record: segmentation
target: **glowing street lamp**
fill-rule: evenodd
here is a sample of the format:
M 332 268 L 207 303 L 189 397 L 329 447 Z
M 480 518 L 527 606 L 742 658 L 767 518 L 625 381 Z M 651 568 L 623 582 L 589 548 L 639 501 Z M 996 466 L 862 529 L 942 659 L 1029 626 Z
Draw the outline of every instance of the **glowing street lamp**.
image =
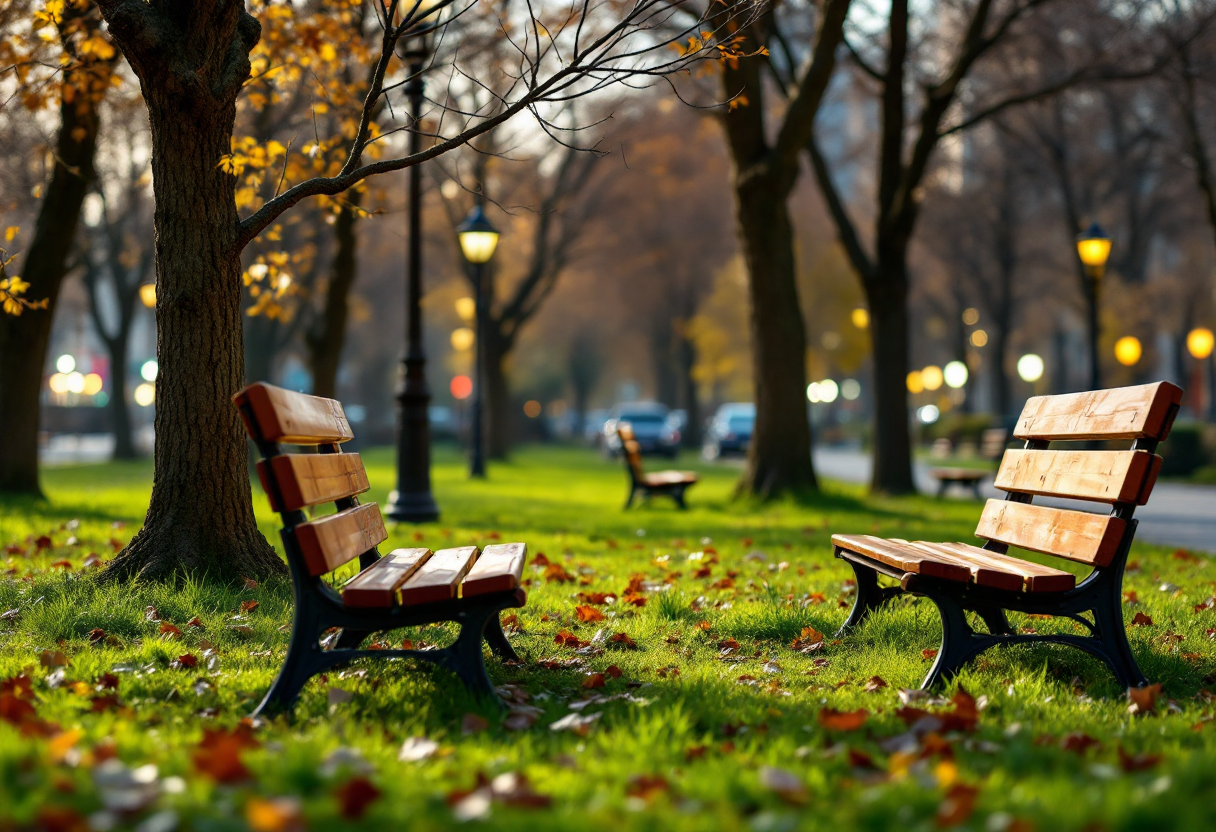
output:
M 1133 336 L 1124 336 L 1117 341 L 1114 348 L 1115 356 L 1119 363 L 1125 366 L 1133 366 L 1140 360 L 1142 353 L 1142 346 L 1140 340 Z
M 967 382 L 969 378 L 969 371 L 967 365 L 961 361 L 956 360 L 948 363 L 943 370 L 943 376 L 946 385 L 953 389 L 958 389 L 963 387 Z
M 942 369 L 935 365 L 930 365 L 921 370 L 921 379 L 925 390 L 932 391 L 936 391 L 942 386 L 944 379 Z
M 154 309 L 156 305 L 157 296 L 155 283 L 146 283 L 139 286 L 139 296 L 142 304 L 147 308 Z
M 1211 356 L 1216 345 L 1216 337 L 1210 329 L 1199 327 L 1190 331 L 1187 336 L 1186 343 L 1189 352 L 1196 360 L 1204 360 Z
M 859 329 L 865 329 L 869 327 L 870 316 L 868 310 L 863 307 L 858 307 L 852 310 L 851 316 L 851 320 L 854 326 Z
M 476 342 L 474 395 L 472 407 L 470 477 L 485 478 L 484 428 L 485 348 L 490 299 L 485 267 L 495 253 L 500 234 L 487 218 L 481 205 L 477 203 L 457 230 L 460 247 L 465 258 L 473 267 L 475 294 L 475 338 Z
M 1099 334 L 1099 316 L 1098 311 L 1100 282 L 1105 273 L 1106 266 L 1113 242 L 1098 224 L 1094 223 L 1083 233 L 1078 236 L 1076 243 L 1078 256 L 1085 269 L 1087 277 L 1091 369 L 1090 376 L 1090 388 L 1096 390 L 1101 388 L 1100 362 L 1098 348 Z
M 1017 366 L 1017 371 L 1020 378 L 1024 381 L 1030 383 L 1038 381 L 1043 375 L 1045 368 L 1043 359 L 1038 354 L 1025 354 L 1018 359 Z

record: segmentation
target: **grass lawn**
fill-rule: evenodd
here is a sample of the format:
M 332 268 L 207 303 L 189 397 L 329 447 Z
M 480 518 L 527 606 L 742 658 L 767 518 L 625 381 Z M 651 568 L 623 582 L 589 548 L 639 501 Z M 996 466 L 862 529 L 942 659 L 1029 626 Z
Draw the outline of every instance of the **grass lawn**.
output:
M 1153 623 L 1130 627 L 1132 646 L 1145 672 L 1165 688 L 1151 713 L 1135 715 L 1102 665 L 1077 651 L 1046 647 L 992 651 L 939 698 L 911 700 L 941 633 L 929 601 L 901 600 L 843 642 L 831 638 L 848 613 L 851 571 L 831 557 L 830 533 L 842 530 L 918 539 L 968 539 L 979 504 L 926 498 L 874 499 L 834 484 L 815 502 L 742 505 L 729 501 L 735 469 L 707 467 L 683 514 L 663 502 L 624 513 L 625 477 L 621 467 L 581 450 L 534 448 L 492 468 L 488 482 L 470 484 L 455 453 L 440 453 L 434 475 L 442 522 L 392 530 L 387 548 L 526 540 L 532 562 L 543 554 L 552 566 L 527 566 L 530 597 L 511 640 L 529 660 L 519 668 L 490 663 L 491 676 L 523 705 L 507 715 L 466 698 L 451 676 L 399 662 L 364 663 L 311 682 L 294 714 L 241 730 L 240 724 L 268 687 L 283 657 L 291 615 L 289 586 L 97 586 L 85 562 L 93 552 L 106 559 L 138 529 L 151 484 L 148 463 L 47 470 L 48 503 L 0 503 L 0 680 L 0 828 L 96 829 L 447 829 L 458 820 L 503 829 L 918 829 L 1027 830 L 1211 828 L 1216 741 L 1206 677 L 1216 671 L 1216 610 L 1194 610 L 1214 593 L 1210 561 L 1142 544 L 1133 549 L 1126 619 L 1141 613 Z M 366 452 L 374 499 L 383 501 L 392 479 L 389 452 Z M 254 498 L 265 535 L 278 543 L 276 520 L 259 490 Z M 809 627 L 829 635 L 822 647 L 805 653 L 791 645 Z M 383 639 L 443 642 L 450 630 L 425 628 Z M 599 592 L 622 598 L 631 580 L 644 604 L 600 603 Z M 1014 626 L 1069 628 L 1070 624 L 1020 618 Z M 919 723 L 906 705 L 944 716 Z M 564 629 L 587 647 L 555 643 Z

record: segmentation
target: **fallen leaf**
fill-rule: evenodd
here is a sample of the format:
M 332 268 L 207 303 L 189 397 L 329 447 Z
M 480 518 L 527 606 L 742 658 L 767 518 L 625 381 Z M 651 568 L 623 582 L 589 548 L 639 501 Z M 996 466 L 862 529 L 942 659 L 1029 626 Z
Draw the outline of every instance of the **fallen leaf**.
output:
M 1129 701 L 1128 712 L 1134 714 L 1145 714 L 1150 713 L 1154 710 L 1157 699 L 1161 692 L 1162 687 L 1158 682 L 1147 686 L 1129 688 L 1127 692 Z
M 439 749 L 439 744 L 430 738 L 416 736 L 407 738 L 402 745 L 398 755 L 398 760 L 405 762 L 419 762 L 427 759 L 434 755 Z
M 240 759 L 240 751 L 257 748 L 261 744 L 253 737 L 252 730 L 248 724 L 242 723 L 232 730 L 204 728 L 203 737 L 199 744 L 192 754 L 192 761 L 195 769 L 220 783 L 229 784 L 240 782 L 251 778 L 251 774 Z
M 818 723 L 823 727 L 829 730 L 842 731 L 856 731 L 864 725 L 868 717 L 868 711 L 862 708 L 849 712 L 840 711 L 830 708 L 822 708 L 818 714 Z
M 612 665 L 605 669 L 605 674 L 614 679 L 619 679 L 623 674 L 622 670 L 617 665 Z
M 670 790 L 670 784 L 666 778 L 658 774 L 644 774 L 631 777 L 626 786 L 626 795 L 632 798 L 639 799 L 647 803 L 651 802 L 660 795 Z
M 956 783 L 947 790 L 945 798 L 939 806 L 935 818 L 936 825 L 940 828 L 951 828 L 965 823 L 973 814 L 978 793 L 977 788 L 960 783 Z
M 1152 626 L 1154 623 L 1151 617 L 1141 612 L 1137 612 L 1131 623 L 1132 626 Z
M 250 612 L 259 607 L 259 602 L 255 600 L 244 600 L 239 606 L 239 610 L 242 614 Z
M 94 628 L 88 633 L 87 637 L 90 643 L 94 644 L 105 639 L 107 635 L 103 629 L 99 628 Z
M 792 805 L 803 805 L 809 800 L 809 793 L 802 779 L 796 775 L 783 769 L 765 766 L 760 769 L 760 783 L 766 789 L 775 793 L 784 801 Z
M 168 622 L 162 622 L 158 629 L 158 633 L 163 636 L 170 639 L 180 638 L 181 634 L 181 630 L 174 625 Z
M 70 661 L 64 653 L 52 650 L 44 650 L 39 655 L 39 661 L 41 666 L 45 668 L 62 667 L 70 665 Z
M 484 718 L 476 714 L 470 713 L 466 713 L 463 717 L 461 723 L 462 734 L 466 736 L 481 732 L 489 727 L 489 722 Z
M 559 563 L 550 563 L 545 569 L 543 575 L 544 579 L 548 582 L 554 582 L 563 583 L 572 582 L 576 579 Z
M 1163 755 L 1145 753 L 1129 755 L 1120 744 L 1117 751 L 1121 769 L 1126 773 L 1130 773 L 1148 770 L 1158 765 L 1163 760 Z
M 305 828 L 304 817 L 299 799 L 289 797 L 277 797 L 266 799 L 251 797 L 245 805 L 245 818 L 251 832 L 302 832 Z
M 599 610 L 592 606 L 586 605 L 580 605 L 575 608 L 577 617 L 580 622 L 597 622 L 605 619 L 605 615 Z
M 593 724 L 601 717 L 601 713 L 583 714 L 574 712 L 556 721 L 549 726 L 552 731 L 568 731 L 585 736 Z
M 605 675 L 602 673 L 591 673 L 586 676 L 582 684 L 583 689 L 595 689 L 605 687 L 606 683 Z
M 864 690 L 868 692 L 876 692 L 888 686 L 888 684 L 882 677 L 875 675 L 870 678 L 864 687 Z
M 1100 741 L 1082 732 L 1074 732 L 1065 736 L 1060 743 L 1060 747 L 1064 750 L 1083 755 L 1090 747 L 1097 747 L 1101 745 Z
M 334 794 L 338 801 L 341 816 L 348 820 L 359 820 L 365 815 L 370 805 L 381 797 L 381 791 L 365 777 L 355 777 L 335 789 Z
M 617 644 L 629 649 L 639 649 L 637 643 L 627 634 L 623 632 L 618 632 L 609 637 L 608 642 L 612 644 Z
M 793 649 L 806 653 L 815 651 L 822 648 L 826 638 L 823 633 L 812 627 L 808 626 L 803 628 L 799 637 L 795 638 L 791 644 Z

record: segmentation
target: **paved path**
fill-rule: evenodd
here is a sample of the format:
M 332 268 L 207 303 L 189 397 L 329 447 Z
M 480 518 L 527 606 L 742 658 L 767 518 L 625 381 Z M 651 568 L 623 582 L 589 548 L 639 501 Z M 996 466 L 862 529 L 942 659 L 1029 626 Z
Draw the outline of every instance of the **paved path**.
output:
M 1164 545 L 1181 547 L 1216 554 L 1216 487 L 1164 482 L 1159 482 L 1155 487 L 1149 503 L 1135 512 L 1140 522 L 1136 538 Z M 816 448 L 814 458 L 817 473 L 827 478 L 851 483 L 868 482 L 871 470 L 871 459 L 868 453 L 852 449 Z M 927 472 L 931 465 L 918 461 L 914 466 L 914 475 L 919 489 L 925 493 L 935 493 L 938 484 Z M 1035 501 L 1066 507 L 1078 507 L 1087 505 L 1076 501 L 1039 499 Z M 1004 493 L 993 488 L 990 479 L 980 488 L 985 497 L 1003 497 Z M 951 490 L 950 496 L 961 493 Z

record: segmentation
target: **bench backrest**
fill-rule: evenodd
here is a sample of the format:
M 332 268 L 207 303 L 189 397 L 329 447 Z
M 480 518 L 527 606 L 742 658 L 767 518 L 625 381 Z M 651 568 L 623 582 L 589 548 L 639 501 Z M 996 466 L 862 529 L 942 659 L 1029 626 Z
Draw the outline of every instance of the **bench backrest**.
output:
M 622 446 L 622 452 L 631 476 L 635 481 L 640 480 L 644 477 L 639 443 L 636 440 L 632 426 L 625 422 L 618 422 L 616 430 Z
M 1158 443 L 1166 438 L 1179 409 L 1183 390 L 1167 382 L 1065 395 L 1033 397 L 1027 401 L 1012 435 L 1026 442 L 1025 448 L 1006 450 L 993 485 L 1009 494 L 1006 500 L 988 500 L 975 534 L 990 541 L 988 548 L 1013 546 L 1100 567 L 1109 566 L 1121 549 L 1135 506 L 1146 504 L 1161 467 L 1162 458 L 1154 453 Z M 1035 495 L 1083 500 L 1111 506 L 1108 515 L 1030 504 Z M 1097 440 L 1132 440 L 1128 450 L 1048 449 L 1050 442 L 1089 442 Z
M 356 496 L 371 488 L 359 454 L 341 452 L 340 445 L 354 437 L 339 401 L 293 392 L 259 382 L 246 387 L 233 397 L 251 439 L 256 443 L 263 458 L 256 463 L 259 478 L 274 510 L 280 513 L 285 525 L 284 535 L 290 557 L 294 548 L 310 576 L 322 576 L 365 554 L 376 553 L 376 546 L 388 537 L 378 506 L 372 502 L 361 506 Z M 337 513 L 310 521 L 301 509 L 329 502 L 335 503 Z M 315 453 L 285 453 L 280 445 L 315 446 Z

